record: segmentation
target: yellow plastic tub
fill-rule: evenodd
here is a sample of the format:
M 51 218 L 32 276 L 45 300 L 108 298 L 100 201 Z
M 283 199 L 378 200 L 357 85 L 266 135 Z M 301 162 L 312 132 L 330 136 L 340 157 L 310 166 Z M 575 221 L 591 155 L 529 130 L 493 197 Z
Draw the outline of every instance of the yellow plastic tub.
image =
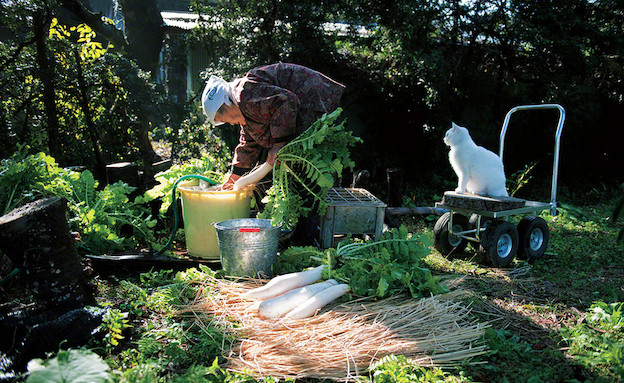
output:
M 177 186 L 181 196 L 186 245 L 190 256 L 216 261 L 220 260 L 220 254 L 216 231 L 212 224 L 226 220 L 240 218 L 249 218 L 252 190 L 228 191 L 219 191 L 214 187 L 205 189 L 195 186 L 194 181 Z

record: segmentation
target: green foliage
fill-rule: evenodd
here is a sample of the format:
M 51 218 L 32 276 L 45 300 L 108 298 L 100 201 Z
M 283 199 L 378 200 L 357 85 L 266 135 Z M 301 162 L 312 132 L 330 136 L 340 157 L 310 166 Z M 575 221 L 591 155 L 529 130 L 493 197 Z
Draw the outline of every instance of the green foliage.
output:
M 600 301 L 593 304 L 587 312 L 586 322 L 570 327 L 565 327 L 561 329 L 564 338 L 570 346 L 570 352 L 578 362 L 590 368 L 599 370 L 618 379 L 624 378 L 624 303 L 620 302 L 608 304 Z
M 71 349 L 66 351 L 59 351 L 56 357 L 44 361 L 40 359 L 34 359 L 28 363 L 28 370 L 30 374 L 26 380 L 27 383 L 104 383 L 113 381 L 109 366 L 96 354 L 89 350 L 77 349 Z
M 119 346 L 119 341 L 124 339 L 123 330 L 132 326 L 128 324 L 127 313 L 124 313 L 117 309 L 108 309 L 104 316 L 102 325 L 99 327 L 105 332 L 104 341 L 106 345 L 106 349 L 110 352 L 114 349 Z
M 202 109 L 196 104 L 188 102 L 176 107 L 180 109 L 181 121 L 177 122 L 172 118 L 167 125 L 155 129 L 153 137 L 162 139 L 166 142 L 171 143 L 171 158 L 182 163 L 208 155 L 212 156 L 214 160 L 218 160 L 219 166 L 225 170 L 225 165 L 231 162 L 232 151 L 224 138 L 224 129 L 215 129 L 210 124 L 205 122 Z M 231 134 L 238 134 L 238 132 L 233 130 Z
M 171 270 L 159 270 L 142 273 L 137 284 L 126 281 L 113 291 L 109 298 L 113 300 L 123 299 L 118 304 L 127 305 L 135 301 L 144 304 L 142 316 L 147 322 L 144 327 L 135 329 L 140 335 L 135 339 L 136 347 L 123 352 L 114 361 L 114 367 L 122 372 L 121 382 L 167 382 L 174 381 L 211 382 L 224 381 L 239 382 L 250 381 L 242 375 L 232 374 L 219 367 L 217 357 L 220 356 L 222 343 L 230 340 L 217 328 L 208 323 L 197 322 L 191 317 L 179 316 L 178 309 L 194 300 L 200 288 L 197 283 L 210 276 L 214 276 L 214 271 L 204 266 L 175 273 Z
M 524 169 L 518 171 L 511 175 L 507 181 L 508 183 L 509 195 L 513 197 L 517 193 L 531 181 L 532 177 L 531 173 L 538 163 L 534 162 L 525 166 Z
M 225 177 L 226 167 L 225 162 L 217 157 L 206 155 L 198 159 L 192 159 L 180 164 L 175 165 L 163 172 L 157 174 L 155 177 L 159 184 L 147 191 L 139 201 L 148 201 L 161 198 L 162 203 L 160 211 L 163 215 L 171 205 L 172 201 L 172 190 L 175 183 L 180 177 L 187 175 L 202 175 L 212 180 L 218 184 L 223 182 Z M 188 182 L 199 182 L 196 180 Z
M 68 202 L 70 228 L 80 234 L 81 240 L 78 246 L 86 251 L 99 254 L 121 249 L 151 244 L 154 240 L 152 229 L 156 223 L 147 213 L 145 207 L 131 203 L 127 197 L 135 189 L 121 182 L 109 185 L 98 191 L 98 183 L 90 171 L 76 172 L 59 168 L 53 158 L 43 153 L 27 155 L 28 148 L 24 146 L 10 158 L 2 161 L 0 176 L 1 202 L 6 212 L 39 198 L 52 197 L 65 198 Z M 124 226 L 131 228 L 129 235 L 121 235 Z
M 37 189 L 34 189 L 34 185 L 38 185 L 40 190 L 44 185 L 50 185 L 63 171 L 57 165 L 55 159 L 42 152 L 32 155 L 27 154 L 29 149 L 26 145 L 20 145 L 18 151 L 15 152 L 11 158 L 1 160 L 0 165 L 0 207 L 2 215 L 6 214 L 10 211 L 27 203 L 31 202 L 40 197 Z
M 424 297 L 449 291 L 447 288 L 440 284 L 437 276 L 432 275 L 431 271 L 423 265 L 423 260 L 430 252 L 427 238 L 409 234 L 405 226 L 398 228 L 385 232 L 378 241 L 362 242 L 356 242 L 345 244 L 341 242 L 334 251 L 327 251 L 327 257 L 323 260 L 330 266 L 326 276 L 348 283 L 355 294 L 380 298 L 401 294 L 407 294 L 413 297 Z
M 244 73 L 252 67 L 275 62 L 293 62 L 318 68 L 335 59 L 331 51 L 331 42 L 334 36 L 322 32 L 323 23 L 336 15 L 333 5 L 310 0 L 301 0 L 296 3 L 255 0 L 243 2 L 198 0 L 191 3 L 191 9 L 209 20 L 213 20 L 219 22 L 219 28 L 212 28 L 208 25 L 201 25 L 193 31 L 189 41 L 191 45 L 201 44 L 207 48 L 210 66 L 206 71 L 211 74 L 219 73 L 226 78 Z
M 85 24 L 66 26 L 59 23 L 56 14 L 56 2 L 13 2 L 1 6 L 8 7 L 5 26 L 10 28 L 0 46 L 0 60 L 2 64 L 0 93 L 3 101 L 0 105 L 0 157 L 8 157 L 16 148 L 16 143 L 25 143 L 40 151 L 51 153 L 61 165 L 83 165 L 103 173 L 105 164 L 122 160 L 151 163 L 152 152 L 145 132 L 153 129 L 165 113 L 172 112 L 161 88 L 152 83 L 149 73 L 141 72 L 134 63 L 116 52 L 112 46 L 104 44 L 91 27 Z M 33 22 L 33 15 L 46 14 L 46 22 L 39 24 Z M 51 113 L 45 97 L 53 97 L 55 112 Z M 34 44 L 38 35 L 43 35 L 44 44 Z M 44 60 L 47 70 L 40 70 Z
M 488 353 L 484 358 L 488 362 L 484 364 L 475 363 L 471 368 L 479 372 L 480 376 L 487 375 L 493 377 L 499 382 L 520 382 L 533 383 L 559 381 L 566 381 L 575 382 L 571 379 L 566 380 L 565 376 L 569 374 L 565 366 L 557 360 L 551 360 L 553 352 L 545 350 L 541 351 L 534 349 L 532 344 L 525 341 L 518 335 L 507 330 L 488 328 L 485 332 L 485 338 L 488 348 Z
M 318 266 L 320 262 L 322 262 L 323 253 L 318 248 L 311 246 L 302 247 L 296 246 L 292 246 L 279 253 L 277 259 L 275 266 L 275 272 L 277 275 L 298 272 L 306 268 Z
M 328 191 L 334 184 L 334 177 L 340 177 L 344 169 L 354 167 L 354 163 L 349 157 L 349 148 L 361 140 L 344 129 L 344 120 L 339 124 L 335 123 L 342 111 L 340 108 L 330 114 L 326 114 L 314 123 L 302 134 L 279 150 L 273 170 L 273 184 L 267 193 L 267 200 L 265 208 L 258 217 L 272 219 L 274 224 L 283 223 L 285 227 L 294 228 L 300 216 L 306 216 L 313 212 L 323 213 L 327 206 L 326 197 Z
M 323 251 L 310 247 L 290 247 L 281 254 L 276 263 L 276 274 L 299 271 L 307 267 L 316 266 L 322 263 L 328 265 L 328 269 L 324 273 L 324 277 L 334 279 L 350 285 L 352 292 L 358 295 L 380 298 L 401 294 L 407 294 L 413 297 L 423 297 L 448 291 L 424 264 L 423 260 L 430 252 L 426 237 L 409 234 L 405 226 L 384 233 L 378 241 L 342 241 L 335 249 L 331 248 Z
M 424 383 L 447 382 L 452 380 L 447 380 L 446 374 L 440 368 L 429 368 L 420 366 L 404 356 L 389 355 L 382 358 L 371 366 L 372 379 L 365 378 L 361 378 L 359 382 L 392 383 L 405 383 L 420 382 Z
M 613 222 L 617 222 L 617 221 L 620 217 L 624 216 L 624 185 L 623 183 L 620 187 L 620 188 L 623 193 L 622 195 L 617 201 L 612 213 L 611 218 Z M 620 231 L 617 238 L 617 241 L 622 241 L 624 238 L 624 226 Z

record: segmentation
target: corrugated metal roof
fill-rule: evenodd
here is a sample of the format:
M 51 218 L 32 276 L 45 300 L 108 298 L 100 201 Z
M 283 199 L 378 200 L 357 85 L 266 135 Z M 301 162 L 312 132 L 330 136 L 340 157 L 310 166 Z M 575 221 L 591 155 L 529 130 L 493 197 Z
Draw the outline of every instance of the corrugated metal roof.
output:
M 185 30 L 190 30 L 198 26 L 200 19 L 198 14 L 190 12 L 179 12 L 163 11 L 161 14 L 165 26 Z M 329 23 L 329 22 L 322 25 L 326 33 L 335 33 L 339 36 L 344 36 L 348 34 L 351 27 L 348 23 Z M 370 36 L 370 32 L 366 27 L 360 26 L 354 26 L 356 34 L 361 37 L 366 37 Z M 201 23 L 212 23 L 217 27 L 220 23 L 214 20 L 211 21 L 207 16 L 201 16 Z
M 190 30 L 194 28 L 198 25 L 200 19 L 198 14 L 190 12 L 178 12 L 165 11 L 161 12 L 162 19 L 163 17 L 164 26 L 168 27 L 177 28 L 185 30 Z M 202 21 L 208 22 L 207 17 L 202 17 Z

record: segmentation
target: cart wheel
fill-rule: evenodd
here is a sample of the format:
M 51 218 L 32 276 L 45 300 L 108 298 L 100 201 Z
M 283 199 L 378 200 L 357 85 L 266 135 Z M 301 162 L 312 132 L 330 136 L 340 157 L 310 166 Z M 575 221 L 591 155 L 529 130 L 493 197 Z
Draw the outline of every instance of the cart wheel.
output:
M 481 245 L 487 259 L 494 267 L 505 267 L 512 263 L 517 251 L 519 242 L 518 236 L 518 232 L 513 224 L 504 221 L 490 223 L 482 240 Z
M 468 240 L 453 235 L 449 232 L 450 212 L 446 212 L 440 217 L 436 223 L 433 230 L 434 238 L 434 247 L 444 256 L 448 256 L 452 251 L 461 252 L 466 248 Z M 465 231 L 469 229 L 469 223 L 466 217 L 457 213 L 453 213 L 453 226 L 452 231 L 455 232 Z
M 547 223 L 543 218 L 535 216 L 526 216 L 518 224 L 519 246 L 518 255 L 524 259 L 537 259 L 543 257 L 547 248 L 549 240 L 549 231 Z

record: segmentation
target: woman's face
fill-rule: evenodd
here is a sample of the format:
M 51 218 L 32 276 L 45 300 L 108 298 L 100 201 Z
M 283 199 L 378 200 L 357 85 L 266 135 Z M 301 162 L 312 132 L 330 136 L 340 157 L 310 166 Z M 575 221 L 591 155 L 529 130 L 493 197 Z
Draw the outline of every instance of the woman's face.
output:
M 240 125 L 245 125 L 245 120 L 238 106 L 233 103 L 229 105 L 229 106 L 225 104 L 220 108 L 215 116 L 215 121 L 220 122 L 224 122 L 233 125 L 239 124 Z

